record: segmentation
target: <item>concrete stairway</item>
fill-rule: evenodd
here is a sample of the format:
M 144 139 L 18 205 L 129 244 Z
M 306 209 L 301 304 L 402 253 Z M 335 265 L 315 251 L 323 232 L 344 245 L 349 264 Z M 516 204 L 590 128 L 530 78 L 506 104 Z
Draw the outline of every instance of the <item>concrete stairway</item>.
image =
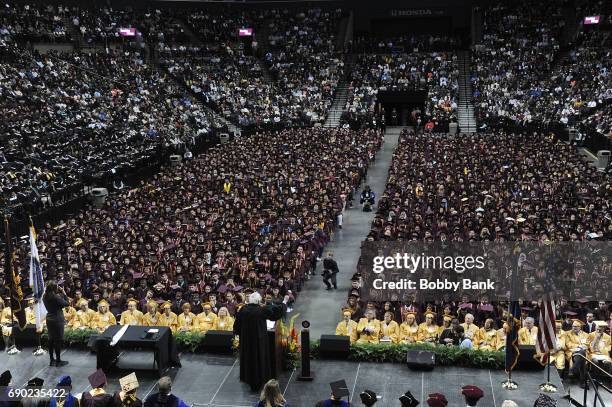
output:
M 71 34 L 72 40 L 72 44 L 75 50 L 80 49 L 82 41 L 81 38 L 81 33 L 78 28 L 74 26 L 72 19 L 68 16 L 62 16 L 62 22 L 63 22 L 67 32 Z
M 345 109 L 346 104 L 348 95 L 348 83 L 346 80 L 342 80 L 338 85 L 334 96 L 334 100 L 332 106 L 328 112 L 326 120 L 323 127 L 338 127 L 340 124 L 340 119 Z
M 471 55 L 469 51 L 459 51 L 458 54 L 459 76 L 458 83 L 459 87 L 458 108 L 457 115 L 460 132 L 465 133 L 477 132 L 477 122 L 475 116 L 473 102 L 473 92 L 470 77 Z
M 348 88 L 350 84 L 351 74 L 355 59 L 355 55 L 351 54 L 345 54 L 344 59 L 344 72 L 342 78 L 339 82 L 334 95 L 334 100 L 331 107 L 328 112 L 326 120 L 323 127 L 338 127 L 340 124 L 340 120 L 342 115 L 346 109 L 346 105 L 348 97 Z

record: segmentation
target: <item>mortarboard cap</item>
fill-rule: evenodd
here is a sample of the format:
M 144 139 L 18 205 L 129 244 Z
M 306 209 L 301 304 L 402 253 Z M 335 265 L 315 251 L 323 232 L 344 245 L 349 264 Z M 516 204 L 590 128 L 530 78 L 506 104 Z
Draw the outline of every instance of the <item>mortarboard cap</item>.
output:
M 102 306 L 100 305 L 107 306 L 108 308 L 109 304 L 106 300 L 103 299 L 98 302 L 98 306 Z
M 348 397 L 350 394 L 345 380 L 341 380 L 333 382 L 330 383 L 331 391 L 334 397 L 338 399 L 344 397 Z
M 489 304 L 484 304 L 480 306 L 480 310 L 487 312 L 492 312 L 494 310 L 493 305 Z
M 9 370 L 5 370 L 0 376 L 0 386 L 8 386 L 12 378 L 12 376 Z
M 484 394 L 483 390 L 476 386 L 472 385 L 467 385 L 462 387 L 462 391 L 461 392 L 465 397 L 467 401 L 471 401 L 473 402 L 477 401 L 484 396 Z
M 44 383 L 44 380 L 40 378 L 36 377 L 32 378 L 27 382 L 27 387 L 42 387 Z
M 607 325 L 606 321 L 600 320 L 596 320 L 598 321 L 594 321 L 595 326 L 598 327 L 605 327 L 603 328 L 607 327 Z
M 378 397 L 375 392 L 374 392 L 370 390 L 364 390 L 360 395 L 361 402 L 367 407 L 370 407 L 374 405 L 378 399 Z
M 57 385 L 57 387 L 72 387 L 72 381 L 70 376 L 64 375 L 59 378 Z
M 428 395 L 427 403 L 429 407 L 446 407 L 448 403 L 447 399 L 446 398 L 443 394 L 438 393 L 434 393 Z
M 119 381 L 122 391 L 127 392 L 129 392 L 138 388 L 139 388 L 139 383 L 136 376 L 135 372 L 132 372 L 132 373 L 119 379 Z
M 399 398 L 402 407 L 416 407 L 419 403 L 413 395 L 408 391 L 403 395 Z
M 88 377 L 88 380 L 92 387 L 93 388 L 98 388 L 103 387 L 106 383 L 107 381 L 106 376 L 103 370 L 102 369 L 98 369 L 97 371 L 92 374 Z

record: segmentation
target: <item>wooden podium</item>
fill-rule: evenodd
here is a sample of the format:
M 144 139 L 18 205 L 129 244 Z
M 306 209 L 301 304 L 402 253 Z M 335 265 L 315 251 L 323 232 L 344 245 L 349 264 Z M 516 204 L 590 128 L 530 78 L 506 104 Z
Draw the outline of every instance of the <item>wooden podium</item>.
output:
M 268 330 L 268 338 L 271 361 L 271 370 L 272 378 L 278 379 L 279 376 L 283 370 L 284 362 L 283 342 L 282 332 L 279 321 L 269 321 Z M 273 323 L 273 327 L 269 326 Z

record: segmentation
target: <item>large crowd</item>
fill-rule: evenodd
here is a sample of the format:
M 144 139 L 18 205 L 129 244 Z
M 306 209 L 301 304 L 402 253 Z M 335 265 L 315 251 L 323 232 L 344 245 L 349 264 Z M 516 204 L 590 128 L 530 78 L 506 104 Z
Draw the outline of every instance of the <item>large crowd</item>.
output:
M 451 119 L 456 117 L 458 90 L 458 68 L 456 64 L 456 55 L 449 52 L 415 53 L 385 54 L 363 54 L 358 56 L 352 71 L 344 120 L 349 123 L 368 123 L 375 114 L 380 112 L 378 93 L 382 91 L 423 91 L 427 92 L 425 107 L 425 114 L 419 113 L 420 121 L 424 125 L 429 122 L 435 123 L 435 129 L 444 129 Z
M 599 240 L 604 241 L 612 239 L 612 222 L 610 212 L 612 185 L 609 178 L 581 158 L 573 147 L 544 134 L 480 134 L 476 136 L 458 138 L 443 134 L 424 134 L 405 129 L 395 151 L 385 191 L 378 203 L 378 209 L 367 240 L 375 241 L 444 242 L 526 242 L 530 241 L 573 242 Z M 363 285 L 367 272 L 361 263 L 351 282 L 347 303 L 343 307 L 344 320 L 339 323 L 337 332 L 361 343 L 402 343 L 425 342 L 446 344 L 445 328 L 453 331 L 451 343 L 475 348 L 490 350 L 502 349 L 505 345 L 504 324 L 509 303 L 473 297 L 470 293 L 457 293 L 453 300 L 425 301 L 416 291 L 394 301 L 380 301 Z M 608 290 L 612 271 L 607 256 L 584 259 L 592 264 L 592 274 L 582 268 L 580 277 L 592 282 L 595 295 L 591 299 L 563 297 L 557 309 L 560 330 L 571 331 L 573 323 L 579 325 L 578 333 L 586 322 L 603 321 L 602 332 L 612 329 L 612 314 L 609 303 L 595 300 Z M 531 329 L 539 311 L 537 301 L 523 300 L 521 320 L 531 324 L 519 334 L 521 344 L 534 345 L 536 331 Z M 610 344 L 608 335 L 607 343 L 589 350 L 589 355 L 599 354 L 609 363 Z M 560 361 L 571 360 L 574 344 L 563 349 L 557 366 L 562 370 L 565 365 Z M 534 287 L 544 284 L 544 276 L 537 270 L 528 272 L 535 278 L 530 285 Z M 595 326 L 587 331 L 591 338 L 579 333 L 583 346 L 593 343 Z
M 565 24 L 560 6 L 549 7 L 543 3 L 535 5 L 530 2 L 502 3 L 486 11 L 483 40 L 474 47 L 472 66 L 474 70 L 472 80 L 479 121 L 494 123 L 506 120 L 523 125 L 536 122 L 545 123 L 561 123 L 568 126 L 577 126 L 587 115 L 599 115 L 612 98 L 612 82 L 610 61 L 609 38 L 597 25 L 593 27 L 581 25 L 575 39 L 563 49 L 560 43 Z M 609 123 L 598 123 L 606 127 L 599 129 L 602 134 L 610 134 Z M 601 7 L 590 10 L 596 13 Z
M 69 11 L 67 7 L 35 4 L 21 4 L 6 2 L 0 10 L 0 40 L 8 38 L 16 40 L 33 42 L 37 41 L 50 42 L 65 42 L 70 41 L 72 37 L 70 28 L 66 23 L 69 17 Z
M 42 266 L 47 278 L 58 280 L 72 301 L 72 308 L 66 310 L 70 327 L 103 329 L 117 321 L 122 322 L 126 309 L 130 314 L 147 313 L 142 320 L 134 315 L 130 323 L 160 324 L 157 311 L 168 308 L 168 316 L 180 314 L 188 307 L 192 313 L 210 322 L 209 313 L 232 317 L 247 292 L 258 291 L 267 298 L 296 297 L 341 218 L 343 208 L 363 178 L 381 143 L 381 132 L 376 130 L 358 132 L 341 129 L 293 129 L 274 134 L 261 134 L 220 146 L 181 166 L 167 169 L 150 180 L 110 198 L 103 208 L 84 210 L 58 226 L 46 225 L 38 229 L 38 243 Z M 28 269 L 28 245 L 18 247 L 17 271 L 24 274 Z M 212 327 L 190 326 L 190 330 L 206 331 Z
M 367 240 L 431 242 L 606 241 L 612 238 L 611 202 L 612 188 L 609 177 L 582 160 L 573 146 L 558 141 L 554 133 L 500 130 L 459 138 L 438 133 L 457 117 L 458 71 L 455 39 L 439 36 L 359 37 L 345 48 L 337 34 L 343 11 L 328 9 L 215 10 L 196 12 L 118 9 L 87 10 L 75 8 L 7 5 L 0 14 L 0 204 L 28 214 L 78 195 L 97 175 L 124 174 L 162 159 L 168 150 L 184 153 L 185 161 L 110 196 L 101 209 L 83 209 L 60 224 L 39 226 L 38 244 L 45 278 L 58 280 L 72 301 L 65 311 L 69 328 L 103 330 L 111 324 L 167 325 L 175 331 L 231 330 L 232 318 L 249 293 L 257 291 L 270 300 L 289 298 L 289 308 L 313 270 L 366 172 L 381 143 L 381 92 L 426 91 L 424 111 L 413 110 L 413 121 L 434 132 L 403 131 Z M 474 101 L 480 123 L 507 121 L 520 125 L 557 122 L 611 136 L 610 36 L 596 28 L 583 27 L 565 49 L 560 42 L 566 24 L 561 7 L 521 1 L 496 4 L 485 11 L 483 38 L 472 51 Z M 365 300 L 360 269 L 353 279 L 337 332 L 356 342 L 439 343 L 489 350 L 503 349 L 506 303 L 470 300 L 423 302 L 417 297 L 387 302 Z M 584 346 L 585 355 L 609 363 L 609 350 L 599 342 L 612 327 L 609 303 L 595 300 L 611 288 L 609 258 L 593 259 L 594 273 L 587 276 L 597 296 L 585 299 L 561 298 L 557 368 L 572 364 L 576 347 Z M 41 54 L 23 46 L 23 42 L 69 42 L 77 32 L 85 45 L 118 40 L 118 27 L 136 27 L 143 41 L 162 53 L 162 66 L 149 65 L 143 47 L 87 52 Z M 237 126 L 252 129 L 254 134 L 193 157 L 189 152 L 216 132 L 213 116 L 204 104 Z M 355 129 L 322 129 L 340 81 L 347 80 L 348 94 L 343 121 Z M 532 345 L 537 304 L 524 300 L 520 342 Z M 27 275 L 29 247 L 24 243 L 17 245 L 16 270 Z M 238 40 L 237 28 L 254 28 L 255 35 L 252 50 Z M 0 300 L 0 322 L 6 329 L 14 322 Z M 589 2 L 578 12 L 599 13 L 600 2 Z
M 158 156 L 160 149 L 175 147 L 179 151 L 188 149 L 198 141 L 211 135 L 212 125 L 207 113 L 179 86 L 165 75 L 145 64 L 140 54 L 134 52 L 50 54 L 43 55 L 10 46 L 0 50 L 4 57 L 0 65 L 2 118 L 0 129 L 5 136 L 2 141 L 0 183 L 2 203 L 13 206 L 25 205 L 29 213 L 36 213 L 42 202 L 55 203 L 78 191 L 89 177 L 99 173 L 124 173 L 131 168 L 140 167 L 148 161 Z

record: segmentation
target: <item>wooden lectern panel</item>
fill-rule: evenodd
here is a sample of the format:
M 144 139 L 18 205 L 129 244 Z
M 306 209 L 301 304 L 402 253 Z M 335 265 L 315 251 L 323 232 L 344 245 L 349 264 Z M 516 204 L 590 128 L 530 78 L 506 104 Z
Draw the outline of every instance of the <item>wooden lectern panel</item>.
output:
M 272 377 L 277 379 L 283 370 L 284 360 L 283 344 L 282 342 L 283 340 L 281 327 L 279 321 L 274 321 L 274 327 L 268 329 L 268 337 L 271 361 L 271 369 Z

